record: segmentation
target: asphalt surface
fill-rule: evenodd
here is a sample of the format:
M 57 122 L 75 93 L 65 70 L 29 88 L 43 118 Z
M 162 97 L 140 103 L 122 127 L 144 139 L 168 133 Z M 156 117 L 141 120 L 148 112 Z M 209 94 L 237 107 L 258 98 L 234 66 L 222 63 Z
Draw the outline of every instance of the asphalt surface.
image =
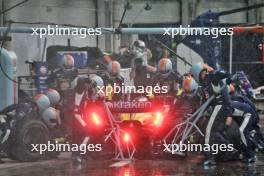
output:
M 20 162 L 4 159 L 5 163 L 0 164 L 0 176 L 74 176 L 78 175 L 83 176 L 133 176 L 163 176 L 167 175 L 182 176 L 225 176 L 223 175 L 232 176 L 260 176 L 264 175 L 264 154 L 258 154 L 257 158 L 257 162 L 248 165 L 238 161 L 220 162 L 215 166 L 205 167 L 200 164 L 203 158 L 201 155 L 194 154 L 185 158 L 164 159 L 146 160 L 135 160 L 131 162 L 118 162 L 111 160 L 106 160 L 100 159 L 94 160 L 90 160 L 83 164 L 77 164 L 71 161 L 71 153 L 63 153 L 56 159 L 34 162 Z M 264 119 L 262 117 L 261 125 L 263 126 Z
M 212 167 L 205 167 L 200 164 L 202 157 L 197 155 L 184 159 L 164 160 L 136 160 L 132 162 L 116 162 L 109 160 L 88 161 L 87 163 L 80 165 L 74 163 L 69 159 L 71 155 L 67 153 L 57 159 L 46 161 L 42 161 L 27 163 L 20 163 L 8 160 L 6 160 L 6 163 L 0 165 L 0 176 L 29 176 L 27 175 L 36 176 L 73 176 L 77 175 L 94 176 L 99 176 L 103 175 L 110 176 L 162 176 L 166 175 L 185 176 L 215 176 L 213 175 L 221 176 L 225 175 L 234 176 L 253 176 L 264 175 L 264 167 L 263 156 L 259 156 L 258 160 L 256 163 L 248 165 L 238 161 L 234 162 L 225 162 L 217 163 L 217 165 Z

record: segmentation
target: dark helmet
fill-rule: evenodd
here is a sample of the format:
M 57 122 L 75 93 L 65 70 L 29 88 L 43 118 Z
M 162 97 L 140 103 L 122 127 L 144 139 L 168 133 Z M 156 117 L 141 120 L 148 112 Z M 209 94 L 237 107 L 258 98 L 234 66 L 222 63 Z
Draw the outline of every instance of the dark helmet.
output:
M 86 84 L 89 83 L 89 79 L 84 77 L 79 77 L 77 81 L 77 83 L 76 88 L 77 92 L 82 93 L 86 88 Z

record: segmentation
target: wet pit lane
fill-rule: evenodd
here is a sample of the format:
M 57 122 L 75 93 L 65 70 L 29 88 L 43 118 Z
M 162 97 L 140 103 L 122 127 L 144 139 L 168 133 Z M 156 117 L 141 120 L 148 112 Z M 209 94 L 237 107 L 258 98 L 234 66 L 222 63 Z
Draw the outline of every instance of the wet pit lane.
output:
M 84 164 L 80 165 L 73 163 L 70 159 L 70 154 L 67 153 L 57 159 L 51 160 L 26 163 L 21 163 L 8 160 L 3 164 L 0 165 L 0 176 L 73 176 L 77 175 L 86 176 L 99 176 L 103 175 L 110 176 L 162 176 L 166 175 L 185 176 L 211 176 L 215 175 L 220 176 L 224 175 L 235 176 L 253 176 L 264 175 L 264 155 L 259 155 L 256 163 L 248 165 L 238 161 L 217 163 L 217 165 L 206 168 L 200 164 L 202 157 L 198 155 L 189 156 L 188 158 L 184 158 L 161 160 L 136 160 L 132 162 L 117 162 L 109 160 L 88 161 Z
M 79 176 L 139 176 L 191 176 L 225 176 L 223 175 L 232 176 L 264 176 L 264 154 L 258 154 L 256 163 L 250 164 L 245 164 L 238 161 L 218 162 L 216 166 L 206 167 L 200 164 L 203 158 L 201 155 L 194 154 L 185 158 L 177 157 L 173 159 L 140 160 L 136 160 L 132 162 L 118 162 L 111 160 L 97 160 L 87 161 L 85 164 L 79 165 L 72 162 L 70 153 L 62 153 L 58 159 L 34 162 L 20 162 L 4 159 L 5 163 L 0 164 L 0 176 Z M 260 123 L 262 127 L 264 126 L 264 119 L 262 115 Z M 264 127 L 261 132 L 264 133 Z

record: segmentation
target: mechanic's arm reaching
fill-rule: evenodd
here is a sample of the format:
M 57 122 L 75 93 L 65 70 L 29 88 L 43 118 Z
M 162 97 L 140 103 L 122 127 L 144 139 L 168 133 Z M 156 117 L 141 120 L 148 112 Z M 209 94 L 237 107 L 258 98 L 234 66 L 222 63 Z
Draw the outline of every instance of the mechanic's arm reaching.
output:
M 83 119 L 81 115 L 80 109 L 80 105 L 84 95 L 84 94 L 85 93 L 81 94 L 76 93 L 75 96 L 75 104 L 74 113 L 74 117 L 84 128 L 86 125 L 86 123 Z
M 84 128 L 86 125 L 86 124 L 84 120 L 82 118 L 82 110 L 84 106 L 85 101 L 88 96 L 87 95 L 87 90 L 91 83 L 91 80 L 90 80 L 86 78 L 80 77 L 79 79 L 78 77 L 76 88 L 75 86 L 74 103 L 74 117 Z
M 82 126 L 85 127 L 86 125 L 85 121 L 83 120 L 80 114 L 75 114 L 75 117 L 77 121 L 79 121 Z

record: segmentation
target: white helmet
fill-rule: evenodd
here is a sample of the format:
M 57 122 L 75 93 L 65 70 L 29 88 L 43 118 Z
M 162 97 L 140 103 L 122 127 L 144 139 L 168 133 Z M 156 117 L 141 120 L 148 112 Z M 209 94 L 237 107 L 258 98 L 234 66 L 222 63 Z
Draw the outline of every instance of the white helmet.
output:
M 160 59 L 158 67 L 159 72 L 163 73 L 164 74 L 168 73 L 172 71 L 172 63 L 170 59 L 166 58 L 161 58 L 163 59 Z
M 200 63 L 193 64 L 190 70 L 190 71 L 194 78 L 197 83 L 200 83 L 200 79 L 199 81 L 200 77 L 200 73 L 206 68 L 204 68 L 204 64 L 202 62 L 198 62 Z
M 104 82 L 102 78 L 100 76 L 93 74 L 95 75 L 91 75 L 90 78 L 96 85 L 96 87 L 100 87 L 104 86 Z
M 57 117 L 57 113 L 55 108 L 51 107 L 50 107 L 46 109 L 45 109 L 42 114 L 42 118 L 46 125 L 51 128 L 55 127 L 58 123 Z
M 49 108 L 51 103 L 50 102 L 49 98 L 44 94 L 37 94 L 34 98 L 35 101 L 40 111 L 44 111 L 45 109 Z
M 144 48 L 146 47 L 145 42 L 141 40 L 136 40 L 134 43 L 135 48 L 136 47 L 139 47 L 143 49 Z
M 63 54 L 62 63 L 65 68 L 70 68 L 74 67 L 74 60 L 73 56 L 69 54 L 65 54 L 64 56 Z
M 58 91 L 54 89 L 48 89 L 48 92 L 47 90 L 46 94 L 50 101 L 51 105 L 55 105 L 59 103 L 61 97 Z
M 95 75 L 91 75 L 90 78 L 91 80 L 94 84 L 96 88 L 96 95 L 100 97 L 104 97 L 105 95 L 106 94 L 100 91 L 99 93 L 99 89 L 104 86 L 104 82 L 102 78 L 100 76 L 93 74 Z

